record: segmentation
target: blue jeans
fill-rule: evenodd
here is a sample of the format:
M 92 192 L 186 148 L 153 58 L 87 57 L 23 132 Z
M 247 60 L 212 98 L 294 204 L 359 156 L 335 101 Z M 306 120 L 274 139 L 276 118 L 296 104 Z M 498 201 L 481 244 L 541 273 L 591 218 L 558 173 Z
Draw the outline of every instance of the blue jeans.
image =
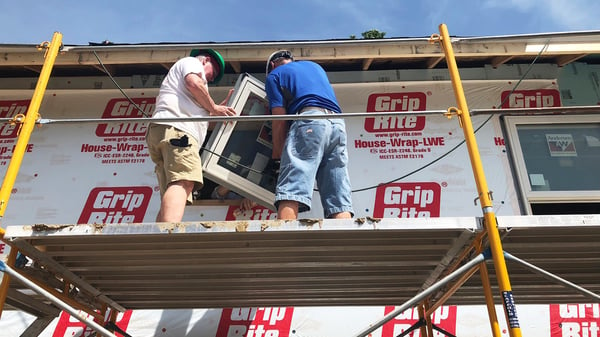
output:
M 317 184 L 325 217 L 329 217 L 333 214 L 343 212 L 350 212 L 353 216 L 350 181 L 347 168 L 348 161 L 347 144 L 344 119 L 317 119 L 315 120 L 295 120 L 291 125 L 282 154 L 279 178 L 277 184 L 275 196 L 275 207 L 283 200 L 290 200 L 299 202 L 299 212 L 310 211 L 315 180 Z M 302 114 L 323 114 L 323 112 L 310 110 Z

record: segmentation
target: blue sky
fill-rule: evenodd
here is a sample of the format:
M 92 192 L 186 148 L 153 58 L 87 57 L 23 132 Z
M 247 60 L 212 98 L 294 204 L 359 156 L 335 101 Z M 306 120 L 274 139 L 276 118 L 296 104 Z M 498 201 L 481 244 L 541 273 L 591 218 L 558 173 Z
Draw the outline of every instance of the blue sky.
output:
M 232 0 L 194 1 L 160 0 L 129 1 L 125 0 L 80 1 L 62 0 L 0 0 L 0 44 L 36 44 L 50 39 L 55 31 L 62 32 L 65 45 L 85 45 L 106 40 L 116 43 L 210 42 L 271 41 L 344 39 L 353 34 L 360 38 L 363 31 L 377 29 L 386 33 L 385 37 L 426 37 L 438 32 L 438 25 L 445 22 L 452 36 L 487 36 L 574 31 L 600 30 L 600 1 L 596 0 L 342 0 L 267 1 L 259 0 L 236 1 Z

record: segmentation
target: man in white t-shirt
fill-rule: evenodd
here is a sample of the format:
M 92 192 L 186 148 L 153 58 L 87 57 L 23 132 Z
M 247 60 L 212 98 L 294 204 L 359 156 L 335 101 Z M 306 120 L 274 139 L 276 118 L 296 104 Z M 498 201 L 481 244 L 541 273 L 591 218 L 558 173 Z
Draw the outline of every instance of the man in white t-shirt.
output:
M 202 187 L 203 183 L 202 166 L 199 152 L 207 133 L 208 122 L 182 121 L 164 122 L 149 122 L 146 138 L 150 157 L 155 164 L 155 172 L 157 176 L 161 195 L 161 206 L 156 218 L 156 222 L 178 222 L 182 219 L 186 204 L 192 202 L 192 192 Z M 208 91 L 208 83 L 218 82 L 223 77 L 225 64 L 221 54 L 211 49 L 193 50 L 188 57 L 178 60 L 170 69 L 162 83 L 157 97 L 153 118 L 179 118 L 209 116 L 233 116 L 237 113 L 233 108 L 223 105 L 229 96 L 220 104 L 215 104 Z

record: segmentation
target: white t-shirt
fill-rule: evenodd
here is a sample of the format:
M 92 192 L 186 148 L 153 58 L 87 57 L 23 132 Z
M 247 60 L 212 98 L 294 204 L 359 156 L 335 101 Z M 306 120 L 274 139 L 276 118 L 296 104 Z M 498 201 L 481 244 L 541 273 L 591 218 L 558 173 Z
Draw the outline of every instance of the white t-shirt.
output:
M 162 83 L 156 101 L 153 117 L 158 118 L 167 118 L 190 117 L 209 116 L 209 112 L 199 105 L 185 86 L 185 76 L 191 73 L 196 73 L 206 80 L 203 66 L 200 60 L 196 57 L 186 57 L 177 61 L 171 68 Z M 208 122 L 159 122 L 159 124 L 165 124 L 173 126 L 194 136 L 201 146 L 203 142 L 208 128 Z

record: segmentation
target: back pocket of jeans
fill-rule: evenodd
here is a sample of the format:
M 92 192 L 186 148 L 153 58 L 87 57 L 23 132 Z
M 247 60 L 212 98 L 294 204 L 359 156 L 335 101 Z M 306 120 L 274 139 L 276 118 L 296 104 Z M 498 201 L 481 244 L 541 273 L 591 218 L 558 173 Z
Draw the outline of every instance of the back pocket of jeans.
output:
M 293 145 L 294 155 L 301 159 L 308 159 L 317 157 L 321 149 L 325 128 L 322 124 L 301 121 L 297 121 L 296 129 L 293 138 Z

